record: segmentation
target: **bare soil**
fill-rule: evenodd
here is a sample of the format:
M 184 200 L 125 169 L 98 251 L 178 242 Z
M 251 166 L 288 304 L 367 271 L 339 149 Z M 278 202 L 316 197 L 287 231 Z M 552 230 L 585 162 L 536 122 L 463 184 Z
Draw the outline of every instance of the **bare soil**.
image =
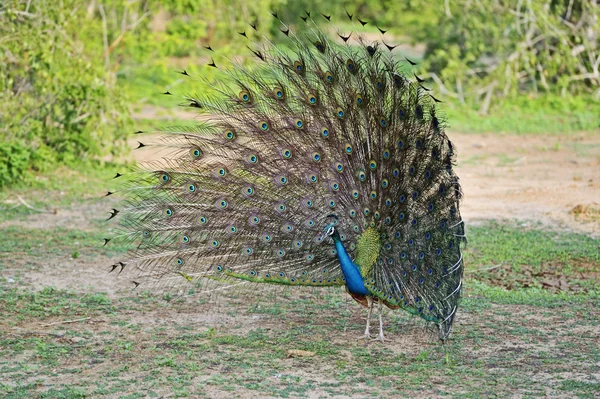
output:
M 130 310 L 122 298 L 132 295 L 126 279 L 118 279 L 106 274 L 107 268 L 114 260 L 102 255 L 42 259 L 30 259 L 26 253 L 11 253 L 11 264 L 2 270 L 3 278 L 23 270 L 20 282 L 37 290 L 47 286 L 72 289 L 85 295 L 99 291 L 106 292 L 119 308 L 118 317 L 95 314 L 80 322 L 62 326 L 64 316 L 0 326 L 9 338 L 37 336 L 57 345 L 66 342 L 76 350 L 71 359 L 60 360 L 58 371 L 53 375 L 35 374 L 20 382 L 36 381 L 40 393 L 53 386 L 95 384 L 116 368 L 123 368 L 122 375 L 106 380 L 116 384 L 128 377 L 137 381 L 122 393 L 129 394 L 147 389 L 149 373 L 143 364 L 156 362 L 157 353 L 178 353 L 169 344 L 185 330 L 204 333 L 215 323 L 214 315 L 219 314 L 217 334 L 247 335 L 251 331 L 262 328 L 274 341 L 288 330 L 302 325 L 308 321 L 292 312 L 285 317 L 262 314 L 227 314 L 236 307 L 223 302 L 221 311 L 207 311 L 194 299 L 188 298 L 178 305 L 163 303 Z M 515 220 L 523 224 L 540 223 L 549 229 L 576 231 L 595 236 L 600 236 L 600 136 L 591 134 L 568 137 L 538 137 L 503 135 L 474 135 L 450 133 L 459 151 L 457 173 L 461 179 L 464 195 L 461 211 L 468 226 L 492 219 Z M 571 394 L 560 389 L 562 380 L 569 380 L 571 384 L 600 384 L 600 373 L 589 373 L 590 359 L 576 351 L 580 337 L 584 352 L 599 346 L 600 327 L 597 322 L 577 323 L 578 316 L 588 320 L 600 317 L 597 310 L 577 316 L 572 323 L 563 316 L 550 317 L 547 308 L 542 315 L 531 305 L 492 305 L 491 309 L 462 311 L 456 320 L 457 341 L 465 345 L 458 352 L 459 370 L 483 368 L 481 378 L 466 374 L 474 386 L 458 388 L 466 395 L 479 385 L 499 383 L 494 392 L 505 392 L 508 397 L 528 397 L 528 390 L 508 385 L 506 376 L 516 373 L 532 382 L 532 386 L 545 387 L 545 398 L 570 398 Z M 314 381 L 315 387 L 335 386 L 339 381 L 333 377 L 344 364 L 356 364 L 356 348 L 362 346 L 354 340 L 360 333 L 364 312 L 349 301 L 348 329 L 339 333 L 328 317 L 335 316 L 326 311 L 310 319 L 310 324 L 323 326 L 336 334 L 316 338 L 330 341 L 332 346 L 349 348 L 330 358 L 280 358 L 272 384 L 283 388 L 291 379 Z M 238 356 L 228 346 L 215 346 L 210 339 L 200 337 L 188 348 L 203 369 L 195 374 L 190 386 L 203 386 L 202 394 L 207 397 L 270 397 L 260 391 L 245 388 L 232 392 L 222 391 L 221 385 L 205 381 L 230 375 L 228 360 Z M 0 230 L 12 225 L 51 230 L 57 228 L 91 229 L 112 206 L 114 199 L 91 201 L 49 214 L 36 214 L 21 220 L 13 220 L 0 224 Z M 439 345 L 424 335 L 422 324 L 403 320 L 400 329 L 387 335 L 391 339 L 378 350 L 374 343 L 363 344 L 371 354 L 386 350 L 385 357 L 404 359 L 408 369 L 425 353 L 438 350 Z M 450 389 L 451 373 L 431 376 L 433 386 L 411 395 L 416 398 L 446 397 L 443 392 Z M 131 343 L 136 352 L 107 356 L 103 348 L 111 346 L 108 338 Z M 553 354 L 550 365 L 544 356 L 565 350 L 565 341 L 569 351 L 584 358 L 580 364 L 576 357 L 565 359 L 560 372 L 554 370 L 560 360 Z M 39 359 L 31 349 L 10 361 L 16 364 L 36 364 Z M 355 397 L 347 390 L 338 395 L 327 394 L 326 388 L 307 391 L 305 397 Z M 558 290 L 562 285 L 561 275 L 547 275 L 549 290 Z M 159 383 L 153 391 L 162 397 L 175 397 L 166 383 Z M 137 160 L 149 160 L 156 156 L 152 151 L 135 151 Z M 401 388 L 403 384 L 399 377 L 369 377 L 379 384 L 387 378 Z M 372 385 L 363 381 L 355 385 L 354 392 L 370 392 Z M 81 367 L 82 373 L 69 373 L 66 367 Z M 49 329 L 42 323 L 60 323 Z M 56 329 L 70 329 L 66 336 Z M 127 323 L 140 329 L 122 328 Z M 174 379 L 179 371 L 170 371 Z M 534 338 L 523 339 L 521 333 Z M 581 363 L 587 368 L 579 372 Z M 299 349 L 292 345 L 285 349 Z
M 457 173 L 460 178 L 464 196 L 460 211 L 467 224 L 485 220 L 518 220 L 524 222 L 538 222 L 551 229 L 579 231 L 595 236 L 600 236 L 600 134 L 592 133 L 555 137 L 488 134 L 484 135 L 466 134 L 451 132 L 449 136 L 457 148 Z M 135 160 L 142 162 L 157 159 L 156 149 L 149 148 L 134 151 Z M 134 139 L 131 144 L 133 149 L 138 144 Z M 152 141 L 152 137 L 145 136 L 145 140 Z
M 476 135 L 451 133 L 450 136 L 458 149 L 458 160 L 457 173 L 461 180 L 464 195 L 461 211 L 467 226 L 490 220 L 503 220 L 516 221 L 524 226 L 539 223 L 548 229 L 582 232 L 595 237 L 600 236 L 600 136 L 591 134 L 568 137 L 552 137 L 497 135 Z M 47 285 L 63 288 L 97 287 L 111 294 L 115 292 L 114 280 L 108 281 L 103 269 L 88 268 L 102 263 L 109 266 L 111 260 L 98 258 L 95 265 L 85 265 L 85 259 L 59 259 L 53 266 L 41 261 L 39 267 L 28 273 L 28 280 L 37 289 Z M 13 225 L 25 227 L 46 229 L 63 228 L 91 229 L 90 225 L 102 219 L 117 202 L 109 197 L 104 200 L 93 200 L 65 209 L 58 209 L 55 214 L 34 214 L 22 220 L 12 220 L 0 224 L 0 230 Z M 137 161 L 148 161 L 156 158 L 156 151 L 151 148 L 133 151 Z M 549 289 L 560 288 L 560 276 L 548 275 Z M 13 262 L 31 262 L 13 253 Z
M 600 235 L 600 134 L 585 134 L 563 137 L 518 136 L 508 135 L 472 135 L 452 133 L 450 137 L 458 148 L 458 162 L 457 173 L 461 180 L 464 196 L 461 212 L 467 223 L 473 223 L 479 220 L 504 219 L 539 222 L 549 228 L 584 232 L 596 237 Z

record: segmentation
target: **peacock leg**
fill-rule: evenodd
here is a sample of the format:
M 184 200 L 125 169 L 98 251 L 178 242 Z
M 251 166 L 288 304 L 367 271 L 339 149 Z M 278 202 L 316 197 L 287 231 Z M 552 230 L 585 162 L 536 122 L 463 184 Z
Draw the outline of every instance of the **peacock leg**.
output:
M 379 300 L 379 305 L 378 309 L 379 317 L 379 334 L 378 339 L 382 342 L 384 342 L 385 339 L 383 331 L 383 321 L 382 317 L 383 307 L 383 301 Z
M 374 302 L 372 297 L 367 295 L 366 300 L 367 298 L 368 308 L 367 319 L 366 328 L 364 333 L 364 337 L 366 338 L 370 338 L 370 321 L 372 313 Z

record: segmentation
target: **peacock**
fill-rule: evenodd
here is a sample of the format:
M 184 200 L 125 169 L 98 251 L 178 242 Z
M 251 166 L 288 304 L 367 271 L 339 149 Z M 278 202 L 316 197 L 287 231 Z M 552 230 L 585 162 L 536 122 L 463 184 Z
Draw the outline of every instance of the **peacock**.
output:
M 269 285 L 327 287 L 341 285 L 354 300 L 369 309 L 364 336 L 370 338 L 370 320 L 376 304 L 379 316 L 379 340 L 384 341 L 382 313 L 384 305 L 391 309 L 402 309 L 436 325 L 443 341 L 450 334 L 462 289 L 464 226 L 459 210 L 461 187 L 454 171 L 455 149 L 445 132 L 445 121 L 438 110 L 438 101 L 417 75 L 400 72 L 415 65 L 412 60 L 393 58 L 394 47 L 385 42 L 383 28 L 380 40 L 371 43 L 359 32 L 367 23 L 348 14 L 352 32 L 345 34 L 336 29 L 339 40 L 329 39 L 308 11 L 298 22 L 303 28 L 297 32 L 273 13 L 288 46 L 274 45 L 266 36 L 257 41 L 240 31 L 258 65 L 251 68 L 220 54 L 209 45 L 210 67 L 220 70 L 221 80 L 209 81 L 210 91 L 200 96 L 184 96 L 185 104 L 201 113 L 203 120 L 193 127 L 162 129 L 160 147 L 168 152 L 163 159 L 117 177 L 125 181 L 122 191 L 126 198 L 122 210 L 113 209 L 110 218 L 120 214 L 122 227 L 118 237 L 129 241 L 133 247 L 124 260 L 112 265 L 112 269 L 137 271 L 136 285 L 154 283 L 170 288 L 198 280 L 226 282 L 231 281 Z

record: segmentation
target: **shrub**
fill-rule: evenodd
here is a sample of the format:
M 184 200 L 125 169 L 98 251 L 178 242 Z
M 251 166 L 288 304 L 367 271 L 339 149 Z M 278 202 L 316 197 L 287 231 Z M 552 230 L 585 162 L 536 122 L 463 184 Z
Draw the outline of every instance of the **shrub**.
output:
M 77 0 L 64 0 L 60 2 L 13 0 L 1 6 L 0 23 L 0 84 L 0 187 L 18 182 L 26 176 L 28 171 L 44 171 L 61 164 L 74 165 L 98 159 L 110 154 L 117 155 L 122 152 L 129 122 L 129 115 L 126 99 L 116 86 L 113 73 L 104 69 L 103 59 L 83 43 L 78 36 L 87 17 L 86 11 Z

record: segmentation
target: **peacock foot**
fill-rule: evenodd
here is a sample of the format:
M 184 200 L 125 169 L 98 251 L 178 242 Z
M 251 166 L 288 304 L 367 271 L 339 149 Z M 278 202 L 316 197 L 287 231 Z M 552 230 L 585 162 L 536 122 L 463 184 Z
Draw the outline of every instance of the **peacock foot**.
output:
M 384 333 L 380 333 L 377 338 L 372 339 L 374 340 L 378 340 L 383 343 L 386 341 L 385 336 L 382 334 Z

